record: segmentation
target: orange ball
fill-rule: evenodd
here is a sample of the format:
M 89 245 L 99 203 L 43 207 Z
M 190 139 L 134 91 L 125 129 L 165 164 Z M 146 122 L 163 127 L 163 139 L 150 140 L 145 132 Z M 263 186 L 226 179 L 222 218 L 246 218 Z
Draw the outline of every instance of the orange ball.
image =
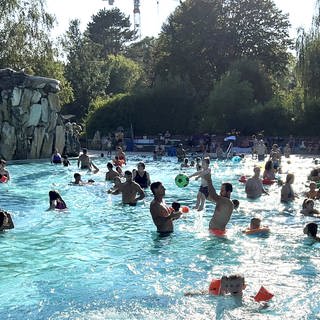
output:
M 183 213 L 188 213 L 189 211 L 189 207 L 187 206 L 183 206 L 182 205 L 181 210 Z

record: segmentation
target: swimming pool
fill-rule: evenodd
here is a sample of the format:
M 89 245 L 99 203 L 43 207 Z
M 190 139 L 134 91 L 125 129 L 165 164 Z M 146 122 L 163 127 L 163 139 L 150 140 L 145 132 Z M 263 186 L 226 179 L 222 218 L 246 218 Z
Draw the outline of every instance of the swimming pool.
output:
M 226 238 L 219 238 L 209 235 L 207 228 L 215 205 L 207 202 L 206 210 L 200 213 L 193 210 L 175 222 L 175 233 L 165 238 L 160 238 L 156 232 L 149 213 L 149 205 L 152 198 L 150 190 L 143 202 L 134 208 L 121 205 L 121 197 L 105 194 L 110 185 L 104 182 L 107 158 L 98 158 L 94 161 L 101 170 L 95 176 L 82 171 L 83 181 L 93 177 L 96 185 L 74 186 L 68 184 L 76 171 L 76 161 L 71 161 L 73 166 L 66 168 L 45 163 L 38 163 L 7 166 L 13 179 L 9 184 L 0 184 L 1 206 L 12 213 L 16 228 L 0 235 L 1 246 L 0 319 L 155 319 L 305 319 L 320 319 L 320 305 L 317 286 L 319 281 L 320 251 L 306 243 L 302 232 L 303 224 L 314 219 L 299 215 L 303 196 L 292 205 L 286 206 L 279 203 L 280 189 L 275 185 L 269 187 L 270 195 L 254 201 L 245 199 L 244 186 L 237 181 L 242 174 L 251 174 L 254 161 L 247 157 L 244 162 L 234 164 L 230 161 L 212 162 L 214 186 L 219 190 L 221 182 L 230 181 L 235 185 L 232 199 L 240 199 L 240 208 L 233 213 Z M 192 181 L 187 188 L 176 188 L 174 178 L 180 171 L 175 158 L 166 158 L 161 162 L 153 162 L 150 156 L 130 155 L 126 168 L 133 169 L 138 161 L 144 160 L 152 181 L 161 180 L 166 188 L 166 200 L 169 205 L 174 199 L 192 208 L 200 182 Z M 211 279 L 235 272 L 244 274 L 247 285 L 242 303 L 230 297 L 199 296 L 195 297 L 184 297 L 185 291 L 207 289 Z M 298 193 L 305 190 L 305 181 L 312 165 L 312 158 L 291 157 L 291 164 L 284 160 L 283 171 L 296 173 L 294 188 Z M 248 226 L 251 217 L 259 215 L 272 231 L 269 237 L 263 238 L 243 236 L 242 230 Z M 48 192 L 51 188 L 59 191 L 69 207 L 67 212 L 46 211 L 49 205 Z M 249 297 L 256 293 L 262 284 L 275 294 L 267 309 L 262 309 Z

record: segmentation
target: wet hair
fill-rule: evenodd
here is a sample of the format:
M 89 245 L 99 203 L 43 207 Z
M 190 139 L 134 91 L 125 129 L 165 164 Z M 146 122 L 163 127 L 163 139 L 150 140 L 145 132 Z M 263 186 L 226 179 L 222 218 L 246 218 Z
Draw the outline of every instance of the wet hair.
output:
M 237 209 L 238 208 L 240 204 L 239 200 L 235 199 L 232 200 L 234 207 L 234 209 Z
M 145 165 L 144 162 L 139 162 L 137 165 L 137 167 L 141 166 L 144 170 L 145 169 Z
M 184 160 L 184 163 L 188 163 L 189 161 L 188 157 L 187 159 L 186 157 Z
M 225 186 L 225 190 L 226 192 L 230 192 L 230 194 L 233 190 L 232 184 L 227 182 L 222 184 Z
M 314 206 L 314 201 L 311 199 L 304 199 L 302 206 L 303 210 L 304 209 L 310 204 L 313 204 Z
M 81 174 L 79 173 L 75 173 L 74 176 L 75 180 L 77 178 L 81 178 Z
M 234 274 L 227 277 L 228 280 L 234 280 L 241 279 L 243 282 L 244 285 L 245 281 L 245 280 L 243 276 L 238 274 Z
M 0 226 L 2 226 L 3 225 L 6 214 L 6 212 L 2 210 L 0 210 Z
M 180 207 L 181 207 L 180 203 L 179 203 L 175 201 L 176 202 L 173 202 L 171 206 L 174 210 L 175 211 L 179 211 Z
M 49 197 L 50 201 L 51 201 L 55 200 L 60 199 L 62 200 L 61 196 L 57 191 L 53 190 L 51 191 L 49 191 Z
M 316 223 L 309 223 L 306 225 L 307 233 L 307 234 L 313 237 L 316 237 L 317 233 L 317 231 L 318 227 Z
M 127 169 L 124 173 L 125 175 L 129 175 L 132 176 L 132 172 L 128 170 Z
M 265 170 L 269 171 L 269 170 L 273 169 L 273 164 L 272 160 L 268 160 L 265 165 Z
M 99 156 L 104 157 L 104 153 L 100 153 L 102 154 Z
M 83 148 L 82 151 L 85 155 L 86 154 L 88 150 L 86 149 L 88 148 Z
M 261 221 L 261 219 L 257 218 L 252 218 L 250 222 L 251 228 L 254 224 L 254 226 L 260 227 Z
M 110 162 L 107 163 L 107 168 L 113 169 L 111 168 L 113 168 L 113 164 Z
M 155 194 L 155 189 L 156 189 L 163 183 L 159 182 L 153 182 L 152 184 L 151 182 L 150 188 L 152 193 Z

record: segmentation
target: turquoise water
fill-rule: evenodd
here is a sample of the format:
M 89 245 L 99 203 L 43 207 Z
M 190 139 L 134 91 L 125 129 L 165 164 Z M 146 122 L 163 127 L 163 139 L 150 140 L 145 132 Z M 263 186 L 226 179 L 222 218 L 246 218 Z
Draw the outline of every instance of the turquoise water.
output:
M 73 186 L 68 184 L 76 171 L 76 161 L 68 168 L 42 163 L 7 166 L 13 179 L 10 183 L 0 185 L 1 207 L 11 212 L 16 228 L 0 235 L 1 246 L 0 275 L 0 319 L 155 319 L 292 319 L 320 319 L 320 305 L 317 286 L 319 281 L 320 251 L 306 242 L 302 230 L 304 224 L 315 219 L 300 216 L 300 210 L 303 196 L 292 205 L 286 206 L 280 203 L 280 188 L 275 185 L 268 187 L 270 194 L 254 201 L 247 200 L 244 195 L 244 186 L 237 181 L 241 174 L 251 174 L 253 164 L 257 163 L 248 157 L 243 163 L 221 162 L 211 162 L 215 188 L 220 189 L 221 182 L 230 181 L 235 185 L 232 199 L 240 199 L 240 208 L 233 213 L 226 238 L 217 238 L 208 234 L 207 228 L 214 208 L 213 203 L 207 203 L 205 210 L 200 213 L 193 210 L 175 222 L 175 233 L 165 238 L 160 238 L 156 232 L 149 213 L 149 205 L 152 198 L 149 190 L 144 202 L 134 208 L 121 205 L 121 197 L 105 194 L 110 185 L 104 182 L 107 158 L 97 158 L 95 162 L 101 170 L 95 176 L 82 171 L 84 181 L 92 177 L 97 184 L 89 186 Z M 175 200 L 191 207 L 195 202 L 199 181 L 192 181 L 187 188 L 176 188 L 173 178 L 181 171 L 174 158 L 167 158 L 160 162 L 153 162 L 150 157 L 131 155 L 126 169 L 133 169 L 138 161 L 145 160 L 152 181 L 161 180 L 167 189 L 166 200 L 168 204 Z M 235 272 L 245 275 L 247 285 L 242 302 L 230 297 L 219 297 L 207 296 L 185 297 L 184 292 L 207 289 L 211 279 Z M 284 161 L 283 171 L 296 173 L 294 188 L 299 194 L 305 190 L 306 178 L 312 166 L 312 159 L 292 157 L 290 164 Z M 250 219 L 256 215 L 262 216 L 265 225 L 270 225 L 271 234 L 265 238 L 243 236 L 241 231 L 248 226 Z M 58 190 L 68 205 L 67 212 L 45 211 L 49 206 L 48 193 L 52 189 Z M 267 309 L 263 309 L 249 297 L 256 293 L 262 284 L 275 295 Z M 195 169 L 188 169 L 189 174 Z

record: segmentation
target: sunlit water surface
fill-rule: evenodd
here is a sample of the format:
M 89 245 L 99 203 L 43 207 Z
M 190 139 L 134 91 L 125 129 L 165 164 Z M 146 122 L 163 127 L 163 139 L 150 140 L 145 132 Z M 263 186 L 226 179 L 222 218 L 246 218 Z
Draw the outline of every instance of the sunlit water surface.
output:
M 240 208 L 233 213 L 225 239 L 209 235 L 207 228 L 215 206 L 209 202 L 203 212 L 191 211 L 175 223 L 175 231 L 170 237 L 160 238 L 156 232 L 149 213 L 149 205 L 152 199 L 150 190 L 143 202 L 136 207 L 129 207 L 121 205 L 121 197 L 105 194 L 110 185 L 104 182 L 107 158 L 98 158 L 94 160 L 101 170 L 96 176 L 82 171 L 84 181 L 92 177 L 97 182 L 93 186 L 73 186 L 68 184 L 77 170 L 75 160 L 69 168 L 41 163 L 8 166 L 13 179 L 10 183 L 0 185 L 1 207 L 11 211 L 16 228 L 0 235 L 1 247 L 0 272 L 0 319 L 270 319 L 320 319 L 319 283 L 320 251 L 305 241 L 302 229 L 305 223 L 314 219 L 301 216 L 300 212 L 303 195 L 291 205 L 280 204 L 280 188 L 275 185 L 268 187 L 270 194 L 254 201 L 247 200 L 244 194 L 244 186 L 237 181 L 242 174 L 251 174 L 253 165 L 257 162 L 248 157 L 241 163 L 226 162 L 211 162 L 215 188 L 219 189 L 222 182 L 228 181 L 233 183 L 235 189 L 231 198 L 240 200 Z M 194 204 L 199 185 L 199 181 L 193 181 L 185 188 L 177 188 L 173 179 L 179 172 L 179 166 L 174 158 L 166 158 L 161 162 L 153 162 L 150 157 L 131 155 L 126 169 L 133 169 L 139 160 L 145 160 L 152 181 L 161 180 L 166 188 L 166 203 L 177 200 L 191 208 Z M 206 289 L 211 279 L 235 272 L 244 274 L 247 285 L 242 301 L 237 301 L 230 297 L 199 296 L 195 297 L 185 297 L 184 292 Z M 283 172 L 294 172 L 296 176 L 294 188 L 299 194 L 305 190 L 306 177 L 313 165 L 311 158 L 292 157 L 289 163 L 284 159 Z M 242 230 L 247 227 L 251 218 L 257 214 L 272 231 L 268 238 L 243 236 Z M 48 192 L 51 188 L 58 190 L 68 205 L 67 212 L 48 211 Z M 263 309 L 249 297 L 256 293 L 262 284 L 275 295 L 267 308 Z M 188 169 L 189 174 L 195 169 Z

